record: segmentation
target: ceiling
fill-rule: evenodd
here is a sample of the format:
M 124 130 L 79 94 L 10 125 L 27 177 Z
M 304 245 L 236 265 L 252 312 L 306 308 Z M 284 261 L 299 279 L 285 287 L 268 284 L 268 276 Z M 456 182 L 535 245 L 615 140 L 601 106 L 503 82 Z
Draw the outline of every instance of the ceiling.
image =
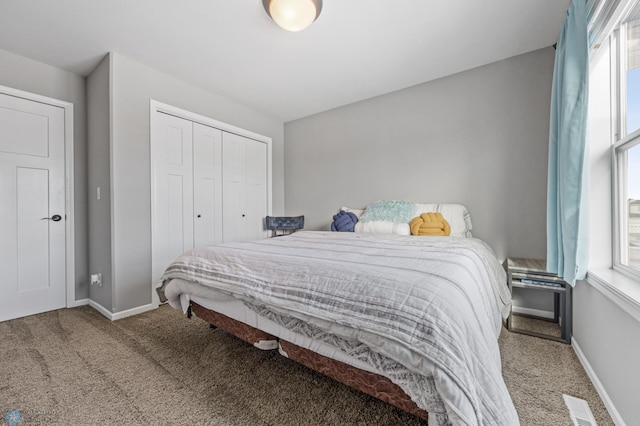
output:
M 0 48 L 85 76 L 89 74 L 107 52 L 112 51 L 222 96 L 232 99 L 285 122 L 452 74 L 551 45 L 556 41 L 569 0 L 325 0 L 321 15 L 311 27 L 299 33 L 290 33 L 279 28 L 267 15 L 260 0 L 1 0 L 0 5 Z

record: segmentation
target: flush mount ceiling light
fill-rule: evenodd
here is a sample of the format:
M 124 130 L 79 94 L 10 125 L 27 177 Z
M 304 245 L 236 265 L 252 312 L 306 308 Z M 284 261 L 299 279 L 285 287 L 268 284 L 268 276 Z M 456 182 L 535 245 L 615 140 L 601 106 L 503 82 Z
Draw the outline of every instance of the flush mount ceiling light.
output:
M 322 0 L 263 0 L 263 5 L 267 13 L 277 25 L 286 30 L 294 32 L 304 30 L 314 22 L 318 17 L 322 8 Z

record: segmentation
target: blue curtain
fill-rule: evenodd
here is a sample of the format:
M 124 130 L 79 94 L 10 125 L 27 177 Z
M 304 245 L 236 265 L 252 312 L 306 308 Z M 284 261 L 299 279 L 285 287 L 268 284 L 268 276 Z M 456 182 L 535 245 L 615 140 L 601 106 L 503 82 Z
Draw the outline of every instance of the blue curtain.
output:
M 547 210 L 547 270 L 563 277 L 570 285 L 575 285 L 576 279 L 582 279 L 586 276 L 588 256 L 587 235 L 587 204 L 586 129 L 588 94 L 588 57 L 586 7 L 585 0 L 572 0 L 566 13 L 557 44 L 552 89 L 550 123 Z

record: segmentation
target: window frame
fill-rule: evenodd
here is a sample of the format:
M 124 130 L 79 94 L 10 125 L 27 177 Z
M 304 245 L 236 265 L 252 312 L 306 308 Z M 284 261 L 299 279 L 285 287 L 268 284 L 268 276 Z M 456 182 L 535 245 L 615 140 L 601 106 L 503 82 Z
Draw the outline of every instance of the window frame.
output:
M 626 135 L 626 108 L 627 104 L 626 89 L 626 27 L 624 23 L 625 17 L 611 36 L 613 45 L 611 62 L 612 88 L 611 94 L 612 108 L 612 126 L 613 132 L 611 150 L 612 174 L 612 206 L 613 226 L 612 245 L 613 269 L 630 277 L 640 281 L 640 270 L 629 267 L 628 250 L 629 243 L 628 238 L 628 218 L 629 214 L 626 204 L 626 197 L 622 196 L 627 193 L 627 154 L 628 150 L 640 144 L 640 129 Z

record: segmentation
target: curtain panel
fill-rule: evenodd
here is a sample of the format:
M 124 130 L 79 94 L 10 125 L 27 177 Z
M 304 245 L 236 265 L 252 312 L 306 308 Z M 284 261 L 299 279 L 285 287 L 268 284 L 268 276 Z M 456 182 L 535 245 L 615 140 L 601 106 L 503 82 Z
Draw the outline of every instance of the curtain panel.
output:
M 587 161 L 586 140 L 588 89 L 588 45 L 586 4 L 584 0 L 572 0 L 565 15 L 557 45 L 552 90 L 550 121 L 548 183 L 547 204 L 547 270 L 563 277 L 570 285 L 575 285 L 576 279 L 582 279 L 586 276 L 588 256 L 587 231 Z

